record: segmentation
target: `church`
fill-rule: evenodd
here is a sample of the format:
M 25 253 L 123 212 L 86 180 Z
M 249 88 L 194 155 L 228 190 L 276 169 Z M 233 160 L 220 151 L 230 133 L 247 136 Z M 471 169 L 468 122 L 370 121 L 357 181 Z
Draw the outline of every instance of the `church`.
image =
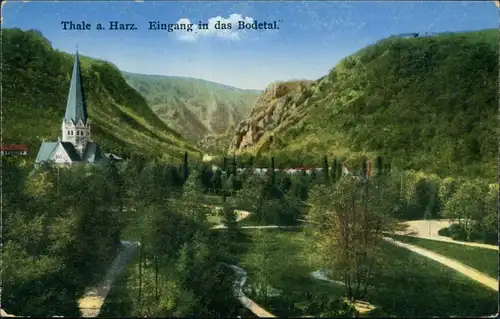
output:
M 38 153 L 35 163 L 39 164 L 43 162 L 53 162 L 57 164 L 93 164 L 104 163 L 110 159 L 115 160 L 122 159 L 112 153 L 104 154 L 98 143 L 91 141 L 91 124 L 88 118 L 87 109 L 84 93 L 78 52 L 76 51 L 65 114 L 62 123 L 62 136 L 55 142 L 43 142 Z

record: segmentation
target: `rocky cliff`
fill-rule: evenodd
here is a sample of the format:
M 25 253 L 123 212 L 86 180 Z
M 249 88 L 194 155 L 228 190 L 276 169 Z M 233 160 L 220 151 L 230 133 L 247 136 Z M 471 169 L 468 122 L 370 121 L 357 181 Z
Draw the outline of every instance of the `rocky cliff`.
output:
M 393 37 L 381 40 L 343 59 L 325 76 L 313 82 L 295 81 L 273 84 L 259 97 L 248 117 L 238 125 L 232 140 L 230 152 L 274 156 L 281 164 L 294 165 L 305 163 L 320 166 L 324 157 L 342 157 L 355 160 L 359 156 L 391 158 L 393 167 L 404 169 L 420 169 L 444 175 L 496 176 L 498 111 L 498 29 L 480 31 L 438 34 L 426 37 L 409 38 Z
M 297 100 L 311 85 L 312 81 L 293 81 L 274 83 L 268 86 L 264 92 L 259 97 L 255 103 L 248 117 L 239 124 L 236 129 L 230 145 L 230 152 L 234 151 L 238 153 L 244 150 L 248 150 L 262 145 L 265 133 L 273 130 L 281 123 L 285 122 L 297 109 L 297 105 L 300 105 Z M 271 144 L 276 142 L 274 135 L 270 135 L 266 141 Z

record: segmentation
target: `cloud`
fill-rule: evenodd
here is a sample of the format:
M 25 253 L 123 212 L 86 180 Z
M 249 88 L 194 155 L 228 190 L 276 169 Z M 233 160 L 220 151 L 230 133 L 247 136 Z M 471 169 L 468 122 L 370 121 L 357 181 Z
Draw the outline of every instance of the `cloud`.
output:
M 182 30 L 174 31 L 178 39 L 184 41 L 195 41 L 199 38 L 204 37 L 216 37 L 231 40 L 240 40 L 240 36 L 245 32 L 242 30 L 238 30 L 237 27 L 239 21 L 243 21 L 246 23 L 253 23 L 254 19 L 251 17 L 244 17 L 240 14 L 233 13 L 227 18 L 220 16 L 209 18 L 207 22 L 203 22 L 208 24 L 208 29 L 199 29 L 198 24 L 190 21 L 188 18 L 181 18 L 176 24 L 188 24 L 193 23 L 193 27 L 192 31 Z M 232 24 L 232 29 L 216 29 L 215 26 L 218 21 L 221 24 Z

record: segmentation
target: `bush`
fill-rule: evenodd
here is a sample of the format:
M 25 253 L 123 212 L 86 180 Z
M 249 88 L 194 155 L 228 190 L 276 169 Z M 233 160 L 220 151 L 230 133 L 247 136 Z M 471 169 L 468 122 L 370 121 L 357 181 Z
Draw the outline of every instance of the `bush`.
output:
M 433 174 L 429 175 L 422 172 L 407 171 L 403 173 L 403 196 L 406 203 L 406 207 L 403 213 L 403 218 L 410 220 L 429 218 L 437 218 L 441 216 L 441 208 L 442 204 L 438 195 L 438 191 L 440 183 L 439 177 Z
M 466 241 L 467 237 L 467 234 L 465 229 L 462 225 L 458 224 L 453 224 L 448 227 L 448 228 L 450 235 L 450 236 L 453 240 Z
M 467 241 L 467 237 L 465 229 L 463 225 L 457 224 L 453 224 L 448 227 L 443 228 L 438 231 L 438 234 L 441 236 L 449 237 L 455 240 L 463 241 Z M 471 235 L 471 241 L 485 242 L 485 244 L 498 245 L 498 232 L 488 231 L 480 228 L 473 231 Z
M 451 233 L 448 227 L 444 227 L 446 228 L 442 228 L 438 230 L 438 235 L 447 237 L 451 237 Z

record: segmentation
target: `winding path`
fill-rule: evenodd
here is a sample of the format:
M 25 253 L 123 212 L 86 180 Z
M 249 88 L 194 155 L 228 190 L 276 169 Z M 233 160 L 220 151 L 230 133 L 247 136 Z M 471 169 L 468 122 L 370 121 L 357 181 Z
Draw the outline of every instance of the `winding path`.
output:
M 112 285 L 118 276 L 125 268 L 131 259 L 140 243 L 138 242 L 122 241 L 123 248 L 113 262 L 104 279 L 99 286 L 89 289 L 82 299 L 79 300 L 79 307 L 83 317 L 97 317 L 110 289 Z
M 322 270 L 318 270 L 311 273 L 311 276 L 316 279 L 329 282 L 335 284 L 345 286 L 345 283 L 340 281 L 337 281 L 329 279 L 328 278 L 326 275 L 326 271 Z
M 448 219 L 443 219 L 439 220 L 422 220 L 408 221 L 403 224 L 408 225 L 408 230 L 396 232 L 396 234 L 432 240 L 452 243 L 495 250 L 499 250 L 498 246 L 486 244 L 471 242 L 456 241 L 448 237 L 442 236 L 438 234 L 438 230 L 449 226 L 454 223 Z
M 247 279 L 247 274 L 245 270 L 235 265 L 227 265 L 235 271 L 239 278 L 235 283 L 234 293 L 243 306 L 259 317 L 271 318 L 275 318 L 274 315 L 267 311 L 245 295 L 243 291 L 243 287 Z
M 113 262 L 100 286 L 89 289 L 82 299 L 79 300 L 79 307 L 82 317 L 94 317 L 98 316 L 99 312 L 110 289 L 119 274 L 123 271 L 135 252 L 136 248 L 141 244 L 137 242 L 121 241 L 121 244 L 124 246 Z M 17 316 L 8 314 L 4 310 L 0 308 L 0 317 L 17 317 Z M 52 316 L 55 317 L 63 317 L 61 316 Z
M 496 291 L 499 291 L 499 282 L 495 279 L 488 276 L 453 259 L 448 258 L 423 248 L 413 245 L 401 242 L 393 239 L 389 237 L 384 237 L 384 240 L 400 247 L 402 247 L 428 258 L 429 258 L 457 271 L 470 278 Z

